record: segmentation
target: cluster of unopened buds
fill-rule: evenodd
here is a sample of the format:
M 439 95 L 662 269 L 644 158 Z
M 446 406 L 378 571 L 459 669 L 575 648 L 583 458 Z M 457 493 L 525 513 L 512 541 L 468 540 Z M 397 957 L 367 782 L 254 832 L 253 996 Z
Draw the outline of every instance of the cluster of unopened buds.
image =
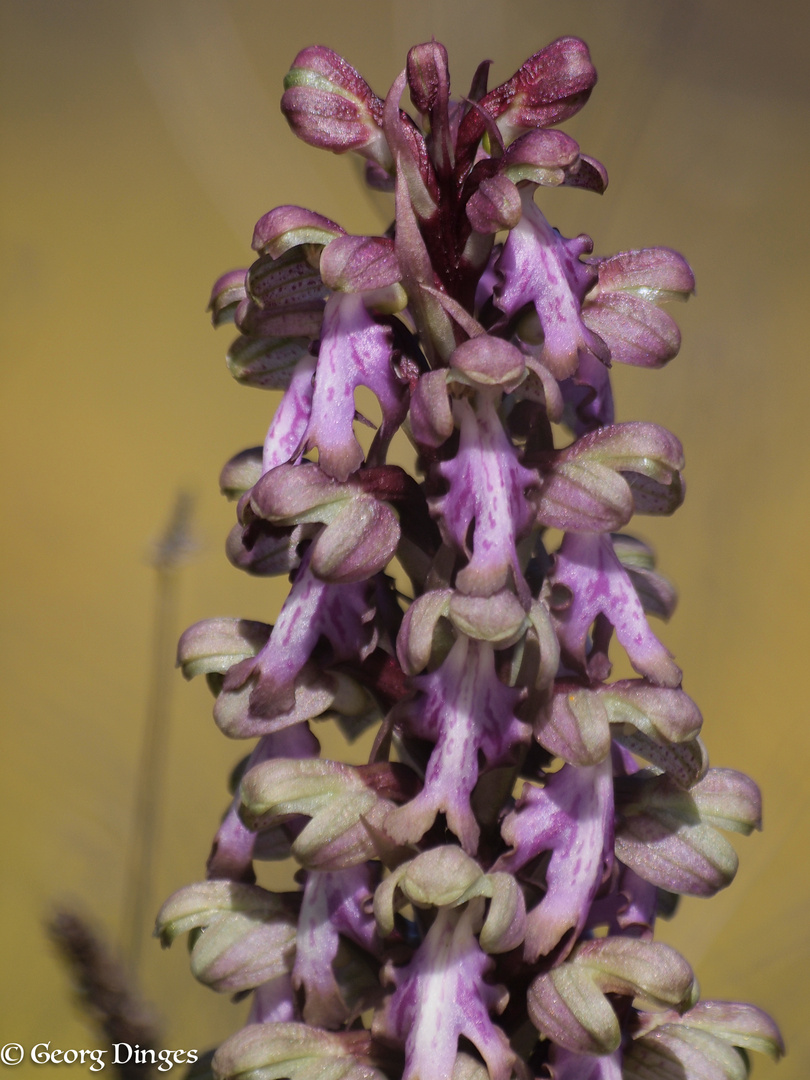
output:
M 770 1017 L 749 1004 L 700 1000 L 692 968 L 673 948 L 652 939 L 656 914 L 671 914 L 678 894 L 708 897 L 731 882 L 738 859 L 721 830 L 747 834 L 761 823 L 756 784 L 734 769 L 708 767 L 698 707 L 681 688 L 681 671 L 647 620 L 672 614 L 674 590 L 656 571 L 650 547 L 622 531 L 634 514 L 671 514 L 683 500 L 681 444 L 651 422 L 615 423 L 609 371 L 612 362 L 659 368 L 678 352 L 680 333 L 660 304 L 691 294 L 694 275 L 681 255 L 661 247 L 594 258 L 588 236 L 567 239 L 549 225 L 536 200 L 562 184 L 602 193 L 606 170 L 554 126 L 580 110 L 597 79 L 585 44 L 565 37 L 534 55 L 506 82 L 488 91 L 486 62 L 477 71 L 467 98 L 450 99 L 446 50 L 435 42 L 414 47 L 385 101 L 341 58 L 324 46 L 303 49 L 286 78 L 282 108 L 295 134 L 317 148 L 362 155 L 368 184 L 393 195 L 395 221 L 384 236 L 354 236 L 320 214 L 289 204 L 270 211 L 255 226 L 256 262 L 217 281 L 211 302 L 216 325 L 233 319 L 239 331 L 227 361 L 239 383 L 284 392 L 263 447 L 241 453 L 223 468 L 222 489 L 240 501 L 227 552 L 233 564 L 254 575 L 290 574 L 292 586 L 275 626 L 223 617 L 195 624 L 181 638 L 178 660 L 187 678 L 204 673 L 216 697 L 215 721 L 229 738 L 256 739 L 209 857 L 207 880 L 172 895 L 157 918 L 164 944 L 190 930 L 193 974 L 216 990 L 253 997 L 247 1025 L 213 1056 L 213 1076 L 246 1080 L 528 1080 L 737 1080 L 748 1075 L 751 1048 L 779 1057 L 782 1041 Z M 367 765 L 324 760 L 314 730 L 333 721 L 351 739 L 375 723 L 377 736 Z M 253 861 L 294 856 L 300 891 L 277 893 L 256 885 Z M 381 419 L 366 454 L 356 436 L 358 386 L 376 396 Z M 416 450 L 415 476 L 386 461 L 391 438 L 401 427 Z M 638 677 L 610 681 L 613 636 Z M 395 558 L 410 596 L 385 572 Z

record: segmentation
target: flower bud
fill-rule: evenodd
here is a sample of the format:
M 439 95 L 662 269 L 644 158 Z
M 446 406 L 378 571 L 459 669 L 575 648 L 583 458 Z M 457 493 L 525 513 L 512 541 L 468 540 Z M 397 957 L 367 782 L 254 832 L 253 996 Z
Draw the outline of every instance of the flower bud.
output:
M 383 104 L 353 67 L 335 52 L 323 46 L 314 46 L 301 50 L 285 78 L 281 108 L 295 134 L 310 145 L 337 153 L 354 150 L 389 171 L 394 167 L 391 155 L 381 129 Z

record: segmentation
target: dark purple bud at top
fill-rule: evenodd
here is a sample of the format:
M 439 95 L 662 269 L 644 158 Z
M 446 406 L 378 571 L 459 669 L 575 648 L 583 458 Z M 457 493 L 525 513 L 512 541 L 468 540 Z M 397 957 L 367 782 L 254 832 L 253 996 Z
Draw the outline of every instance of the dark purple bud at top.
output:
M 353 150 L 389 169 L 394 165 L 381 129 L 383 104 L 355 69 L 336 53 L 323 46 L 312 46 L 299 53 L 285 79 L 281 108 L 295 134 L 310 145 L 340 153 Z
M 564 36 L 529 58 L 511 78 L 485 95 L 479 103 L 480 109 L 495 117 L 504 140 L 507 144 L 524 131 L 553 125 L 575 114 L 585 104 L 596 81 L 596 75 L 587 46 L 580 39 Z M 457 144 L 471 160 L 476 144 L 483 134 L 484 124 L 478 109 L 471 109 L 462 123 Z
M 412 102 L 417 110 L 428 117 L 430 130 L 429 141 L 433 161 L 439 175 L 447 175 L 452 167 L 453 148 L 450 128 L 449 97 L 450 82 L 446 48 L 438 42 L 433 41 L 413 48 L 408 53 L 407 68 L 407 77 Z
M 449 74 L 446 47 L 435 41 L 412 47 L 408 54 L 407 65 L 407 78 L 411 99 L 416 109 L 423 114 L 430 114 L 441 100 L 447 101 L 449 93 Z

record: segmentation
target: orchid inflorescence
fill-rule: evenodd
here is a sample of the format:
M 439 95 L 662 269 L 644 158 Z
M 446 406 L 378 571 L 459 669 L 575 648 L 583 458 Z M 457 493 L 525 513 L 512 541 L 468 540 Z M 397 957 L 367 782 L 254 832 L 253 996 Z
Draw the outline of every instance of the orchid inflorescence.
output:
M 270 211 L 255 226 L 256 262 L 217 281 L 211 301 L 215 325 L 233 320 L 239 331 L 227 361 L 239 383 L 284 392 L 263 446 L 238 454 L 222 471 L 221 488 L 239 502 L 228 558 L 251 575 L 289 574 L 292 586 L 275 626 L 224 617 L 197 623 L 180 639 L 179 662 L 187 678 L 204 673 L 216 697 L 215 722 L 232 739 L 256 739 L 209 857 L 207 880 L 172 895 L 157 917 L 163 943 L 191 930 L 193 972 L 219 991 L 253 995 L 248 1024 L 213 1056 L 213 1076 L 246 1080 L 505 1080 L 545 1076 L 561 1080 L 734 1080 L 748 1075 L 748 1049 L 781 1054 L 780 1034 L 766 1013 L 748 1004 L 699 1000 L 693 971 L 676 950 L 652 939 L 656 915 L 671 913 L 678 894 L 711 896 L 734 878 L 737 856 L 720 830 L 748 833 L 760 824 L 760 792 L 743 773 L 708 766 L 697 705 L 681 690 L 681 671 L 646 619 L 670 616 L 676 600 L 646 544 L 622 532 L 633 514 L 671 514 L 684 499 L 682 445 L 651 422 L 615 423 L 609 371 L 612 362 L 659 368 L 679 351 L 679 329 L 660 305 L 693 292 L 693 273 L 679 253 L 661 247 L 594 258 L 588 236 L 567 239 L 551 227 L 535 201 L 538 191 L 565 185 L 602 193 L 606 170 L 554 125 L 576 114 L 597 79 L 585 43 L 564 37 L 534 55 L 505 84 L 487 90 L 488 63 L 477 69 L 467 98 L 451 100 L 446 50 L 435 41 L 415 47 L 384 101 L 343 58 L 321 45 L 302 50 L 286 78 L 282 108 L 295 134 L 317 148 L 362 155 L 369 186 L 392 193 L 396 220 L 384 236 L 354 236 L 320 214 L 289 204 Z M 379 730 L 367 765 L 322 760 L 312 726 L 332 719 L 350 740 L 374 723 Z M 278 894 L 256 885 L 253 861 L 294 856 L 302 889 Z M 358 387 L 376 396 L 381 418 L 367 453 L 356 436 Z M 416 476 L 386 461 L 391 439 L 402 428 L 417 451 Z M 609 681 L 614 634 L 638 677 Z M 413 596 L 404 596 L 386 572 L 395 558 Z M 407 88 L 414 115 L 400 108 Z

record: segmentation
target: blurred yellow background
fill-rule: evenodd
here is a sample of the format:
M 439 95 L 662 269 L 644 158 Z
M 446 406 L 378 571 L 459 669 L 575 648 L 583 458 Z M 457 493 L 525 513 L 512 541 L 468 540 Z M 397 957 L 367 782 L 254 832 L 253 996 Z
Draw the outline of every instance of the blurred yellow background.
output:
M 217 492 L 217 471 L 233 452 L 261 441 L 277 396 L 237 387 L 221 361 L 231 335 L 212 332 L 204 309 L 212 281 L 225 269 L 247 264 L 253 223 L 277 203 L 295 202 L 327 214 L 352 232 L 380 232 L 386 207 L 363 191 L 353 162 L 314 151 L 291 136 L 278 109 L 281 80 L 301 46 L 323 42 L 346 56 L 383 95 L 403 65 L 408 46 L 434 35 L 448 45 L 455 92 L 463 93 L 480 58 L 495 60 L 491 85 L 509 76 L 525 57 L 562 33 L 586 38 L 601 77 L 589 106 L 565 128 L 608 167 L 612 184 L 603 199 L 576 190 L 545 193 L 542 209 L 566 235 L 589 231 L 600 254 L 652 244 L 677 247 L 695 267 L 699 295 L 675 313 L 685 334 L 682 353 L 664 372 L 618 371 L 618 418 L 662 422 L 684 441 L 687 460 L 687 503 L 672 520 L 639 519 L 632 530 L 657 544 L 660 568 L 678 585 L 682 603 L 663 635 L 685 672 L 685 688 L 702 707 L 711 761 L 752 773 L 764 792 L 765 832 L 737 843 L 742 865 L 733 887 L 712 901 L 688 900 L 662 934 L 693 962 L 705 995 L 755 1001 L 781 1022 L 790 1055 L 778 1069 L 758 1059 L 755 1078 L 810 1076 L 808 858 L 810 728 L 807 723 L 810 451 L 805 430 L 810 381 L 806 341 L 808 278 L 808 20 L 799 0 L 763 4 L 725 0 L 419 0 L 282 4 L 271 0 L 4 0 L 0 6 L 3 355 L 3 758 L 2 1043 L 100 1046 L 70 1001 L 67 980 L 43 935 L 42 920 L 58 901 L 74 902 L 116 942 L 121 931 L 126 853 L 131 842 L 136 767 L 147 700 L 155 582 L 148 555 L 181 488 L 195 494 L 198 552 L 181 573 L 176 635 L 199 618 L 228 613 L 272 622 L 282 597 L 280 583 L 248 579 L 228 565 L 221 550 L 234 513 Z M 215 729 L 206 688 L 174 678 L 166 789 L 150 909 L 178 886 L 198 879 L 226 797 L 226 774 L 242 753 Z M 206 1049 L 238 1027 L 244 1011 L 193 982 L 182 945 L 165 955 L 151 942 L 145 946 L 141 988 L 165 1019 L 164 1046 Z M 49 1075 L 54 1067 L 23 1065 L 13 1076 Z

